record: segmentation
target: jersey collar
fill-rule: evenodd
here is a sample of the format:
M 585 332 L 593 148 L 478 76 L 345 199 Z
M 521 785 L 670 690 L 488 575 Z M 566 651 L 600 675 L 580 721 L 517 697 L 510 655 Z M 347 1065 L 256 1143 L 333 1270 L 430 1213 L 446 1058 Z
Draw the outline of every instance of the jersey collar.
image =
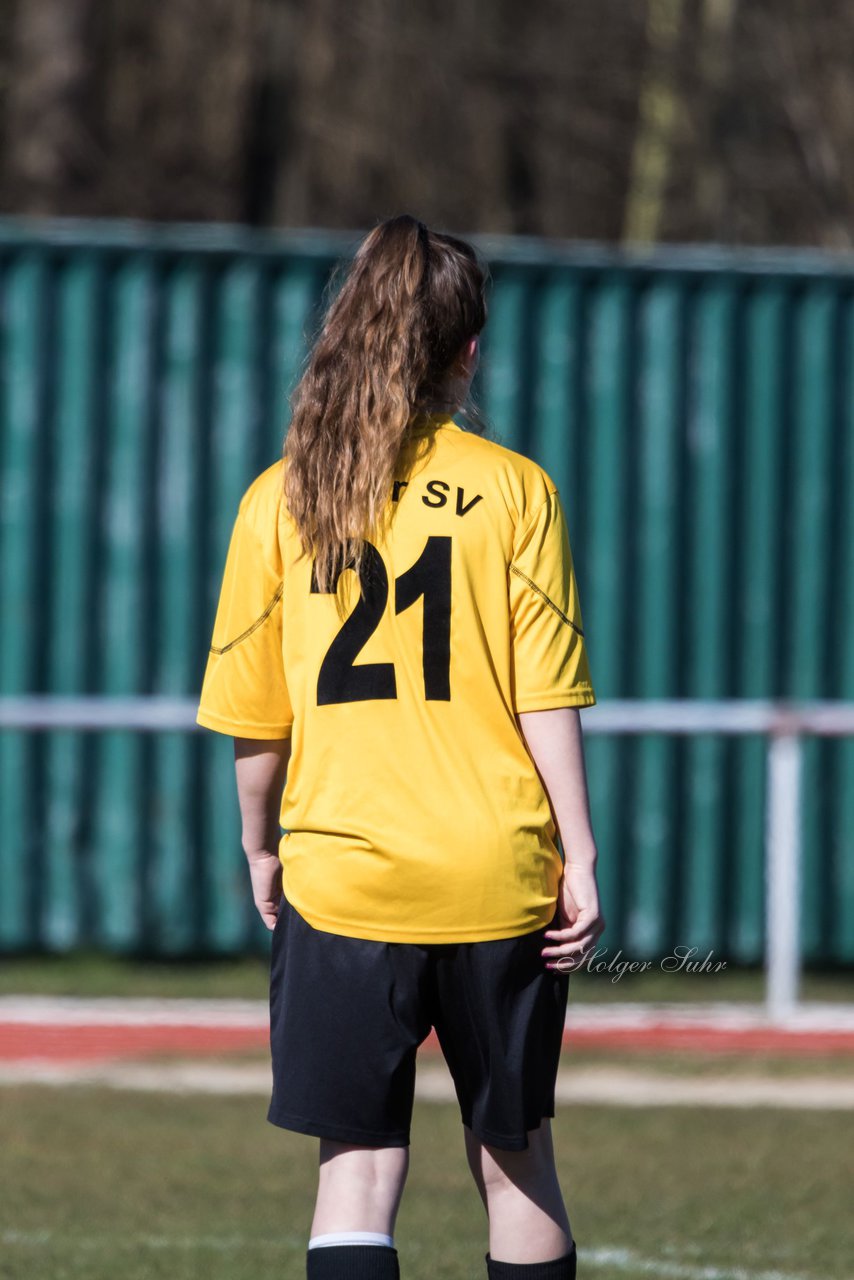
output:
M 410 436 L 425 434 L 443 428 L 459 431 L 461 429 L 448 414 L 440 414 L 420 414 L 415 417 L 407 428 L 406 434 Z

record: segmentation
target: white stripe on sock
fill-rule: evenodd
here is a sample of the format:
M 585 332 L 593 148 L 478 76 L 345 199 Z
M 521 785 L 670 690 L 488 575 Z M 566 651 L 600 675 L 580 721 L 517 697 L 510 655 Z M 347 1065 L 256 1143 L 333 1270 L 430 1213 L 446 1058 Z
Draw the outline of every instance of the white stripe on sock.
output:
M 344 1232 L 326 1233 L 311 1238 L 308 1245 L 309 1249 L 320 1247 L 358 1245 L 381 1245 L 393 1248 L 393 1236 L 373 1232 L 351 1231 Z

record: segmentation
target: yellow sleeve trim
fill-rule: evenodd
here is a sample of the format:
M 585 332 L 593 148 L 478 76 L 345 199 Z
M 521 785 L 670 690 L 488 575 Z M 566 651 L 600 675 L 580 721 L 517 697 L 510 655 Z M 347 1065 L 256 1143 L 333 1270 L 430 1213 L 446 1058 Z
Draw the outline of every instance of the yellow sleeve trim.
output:
M 233 721 L 227 718 L 200 708 L 196 716 L 196 724 L 235 737 L 244 737 L 252 739 L 268 740 L 285 739 L 291 736 L 292 725 L 267 725 Z
M 577 634 L 583 638 L 584 634 L 582 629 L 574 622 L 568 616 L 539 586 L 515 565 L 511 563 L 509 567 L 511 572 L 515 574 L 528 584 L 556 614 L 564 623 L 572 628 Z

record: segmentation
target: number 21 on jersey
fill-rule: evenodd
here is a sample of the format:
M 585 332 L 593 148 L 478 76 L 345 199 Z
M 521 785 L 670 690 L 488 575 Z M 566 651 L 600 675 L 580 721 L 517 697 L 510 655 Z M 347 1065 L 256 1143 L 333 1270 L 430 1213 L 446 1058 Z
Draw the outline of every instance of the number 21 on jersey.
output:
M 354 609 L 335 636 L 324 657 L 319 673 L 317 691 L 318 705 L 397 698 L 397 686 L 393 662 L 355 664 L 355 660 L 379 624 L 388 603 L 389 581 L 385 564 L 377 548 L 366 540 L 361 578 L 362 594 Z M 423 597 L 422 660 L 425 699 L 450 701 L 451 544 L 451 536 L 429 536 L 421 554 L 412 566 L 394 580 L 394 611 L 399 615 Z M 332 589 L 333 593 L 343 570 L 355 567 L 352 558 L 338 568 Z M 320 589 L 312 572 L 311 593 L 319 593 Z

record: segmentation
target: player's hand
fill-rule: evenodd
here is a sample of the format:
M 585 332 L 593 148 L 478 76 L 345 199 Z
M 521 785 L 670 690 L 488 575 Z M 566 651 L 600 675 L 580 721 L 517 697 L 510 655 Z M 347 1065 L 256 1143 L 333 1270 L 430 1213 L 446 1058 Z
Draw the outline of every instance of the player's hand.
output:
M 274 929 L 282 896 L 282 866 L 277 854 L 264 850 L 255 852 L 245 852 L 248 862 L 255 906 L 269 931 Z
M 559 927 L 547 930 L 544 934 L 549 943 L 541 952 L 547 967 L 556 967 L 565 972 L 577 967 L 605 930 L 605 921 L 601 911 L 595 868 L 569 864 L 564 867 L 558 899 L 558 911 Z

